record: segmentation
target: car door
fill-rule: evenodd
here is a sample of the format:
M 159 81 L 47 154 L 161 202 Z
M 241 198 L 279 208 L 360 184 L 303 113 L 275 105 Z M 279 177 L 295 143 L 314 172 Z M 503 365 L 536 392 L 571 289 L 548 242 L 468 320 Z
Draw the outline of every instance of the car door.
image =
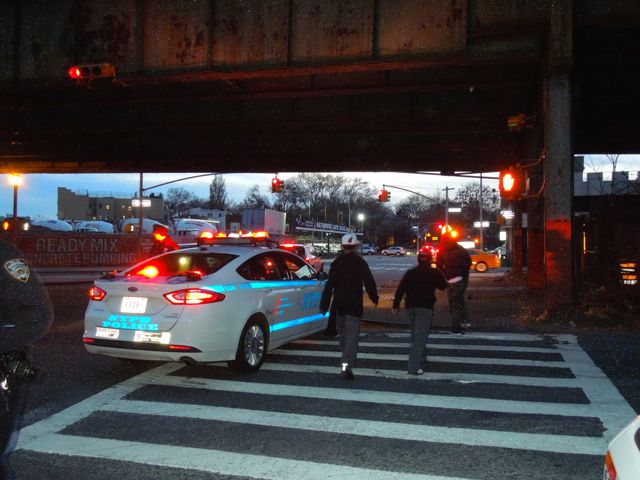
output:
M 293 282 L 298 290 L 299 299 L 298 310 L 298 319 L 299 325 L 303 327 L 299 332 L 307 335 L 312 332 L 326 329 L 327 317 L 319 313 L 319 307 L 322 291 L 324 287 L 324 282 L 317 279 L 317 273 L 314 268 L 297 257 L 283 252 L 282 258 Z

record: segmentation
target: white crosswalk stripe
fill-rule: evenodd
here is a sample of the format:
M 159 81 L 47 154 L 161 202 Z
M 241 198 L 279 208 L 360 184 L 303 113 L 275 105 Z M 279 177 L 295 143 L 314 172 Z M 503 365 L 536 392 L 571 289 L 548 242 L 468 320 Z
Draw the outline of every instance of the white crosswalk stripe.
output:
M 190 368 L 174 363 L 161 365 L 108 389 L 22 430 L 19 448 L 25 451 L 81 458 L 97 458 L 148 465 L 265 479 L 357 479 L 462 480 L 494 478 L 480 467 L 500 448 L 514 456 L 555 455 L 547 465 L 530 459 L 529 469 L 509 478 L 591 478 L 583 471 L 570 474 L 562 470 L 562 461 L 588 466 L 598 465 L 610 439 L 636 414 L 571 335 L 541 335 L 475 333 L 452 339 L 451 335 L 432 334 L 428 348 L 428 369 L 424 376 L 411 377 L 406 374 L 408 338 L 405 333 L 363 336 L 358 357 L 365 365 L 355 369 L 356 381 L 348 383 L 338 377 L 339 347 L 337 340 L 305 339 L 272 352 L 258 374 L 237 375 L 220 366 Z M 176 433 L 176 444 L 156 443 L 153 438 L 137 439 L 136 427 L 108 438 L 95 433 L 92 421 L 129 422 L 128 418 L 145 418 L 144 423 L 153 429 L 154 422 L 198 421 L 233 436 L 283 431 L 306 432 L 296 443 L 337 441 L 348 437 L 347 443 L 387 441 L 405 448 L 416 448 L 415 463 L 405 465 L 393 457 L 372 469 L 354 457 L 349 460 L 332 453 L 322 461 L 294 452 L 271 452 L 265 443 L 257 452 L 238 451 L 218 443 L 212 448 Z M 442 460 L 442 471 L 436 471 L 433 462 L 419 463 L 419 456 L 436 444 L 455 452 L 462 447 L 477 451 L 477 465 L 462 470 Z M 155 398 L 163 391 L 169 398 Z

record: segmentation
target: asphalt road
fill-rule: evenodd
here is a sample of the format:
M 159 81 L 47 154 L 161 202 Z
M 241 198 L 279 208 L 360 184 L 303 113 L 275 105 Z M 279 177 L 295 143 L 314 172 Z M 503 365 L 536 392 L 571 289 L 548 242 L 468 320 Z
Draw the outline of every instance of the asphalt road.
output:
M 448 334 L 445 318 L 430 338 L 427 374 L 418 378 L 406 376 L 407 329 L 401 324 L 366 323 L 354 383 L 347 383 L 336 374 L 339 351 L 336 338 L 320 337 L 286 346 L 271 354 L 260 372 L 252 375 L 233 374 L 224 365 L 187 367 L 178 364 L 132 363 L 87 354 L 81 344 L 87 285 L 49 286 L 57 318 L 52 332 L 34 347 L 34 357 L 43 372 L 31 391 L 21 443 L 12 461 L 21 479 L 111 479 L 127 477 L 143 479 L 334 478 L 392 478 L 428 479 L 551 478 L 600 479 L 604 451 L 609 438 L 640 409 L 640 339 L 637 332 L 608 330 L 537 332 L 509 317 L 517 297 L 512 294 L 490 303 L 503 303 L 501 331 L 491 331 L 493 323 L 461 337 Z M 379 284 L 391 286 L 416 258 L 368 258 Z M 500 293 L 479 288 L 489 277 L 473 276 L 474 295 L 496 296 Z M 388 307 L 382 301 L 377 314 L 389 317 Z

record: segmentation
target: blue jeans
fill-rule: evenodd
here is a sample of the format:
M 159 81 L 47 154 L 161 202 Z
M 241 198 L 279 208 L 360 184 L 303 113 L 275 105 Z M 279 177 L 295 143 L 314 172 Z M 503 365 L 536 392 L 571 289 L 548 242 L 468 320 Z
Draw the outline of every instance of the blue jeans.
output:
M 408 373 L 415 373 L 420 369 L 423 359 L 426 359 L 426 345 L 434 313 L 432 309 L 424 308 L 407 308 L 406 312 L 411 328 L 411 338 L 408 363 Z

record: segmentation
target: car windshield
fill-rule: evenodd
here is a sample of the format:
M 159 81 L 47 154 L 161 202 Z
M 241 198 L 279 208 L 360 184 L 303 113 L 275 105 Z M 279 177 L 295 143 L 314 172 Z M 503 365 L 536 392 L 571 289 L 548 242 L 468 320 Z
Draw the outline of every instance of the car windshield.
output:
M 168 276 L 184 275 L 191 273 L 202 276 L 209 275 L 215 273 L 232 260 L 238 256 L 236 255 L 214 252 L 181 252 L 180 250 L 155 258 L 151 259 L 123 272 L 123 275 Z M 149 275 L 144 272 L 153 272 L 153 275 Z

